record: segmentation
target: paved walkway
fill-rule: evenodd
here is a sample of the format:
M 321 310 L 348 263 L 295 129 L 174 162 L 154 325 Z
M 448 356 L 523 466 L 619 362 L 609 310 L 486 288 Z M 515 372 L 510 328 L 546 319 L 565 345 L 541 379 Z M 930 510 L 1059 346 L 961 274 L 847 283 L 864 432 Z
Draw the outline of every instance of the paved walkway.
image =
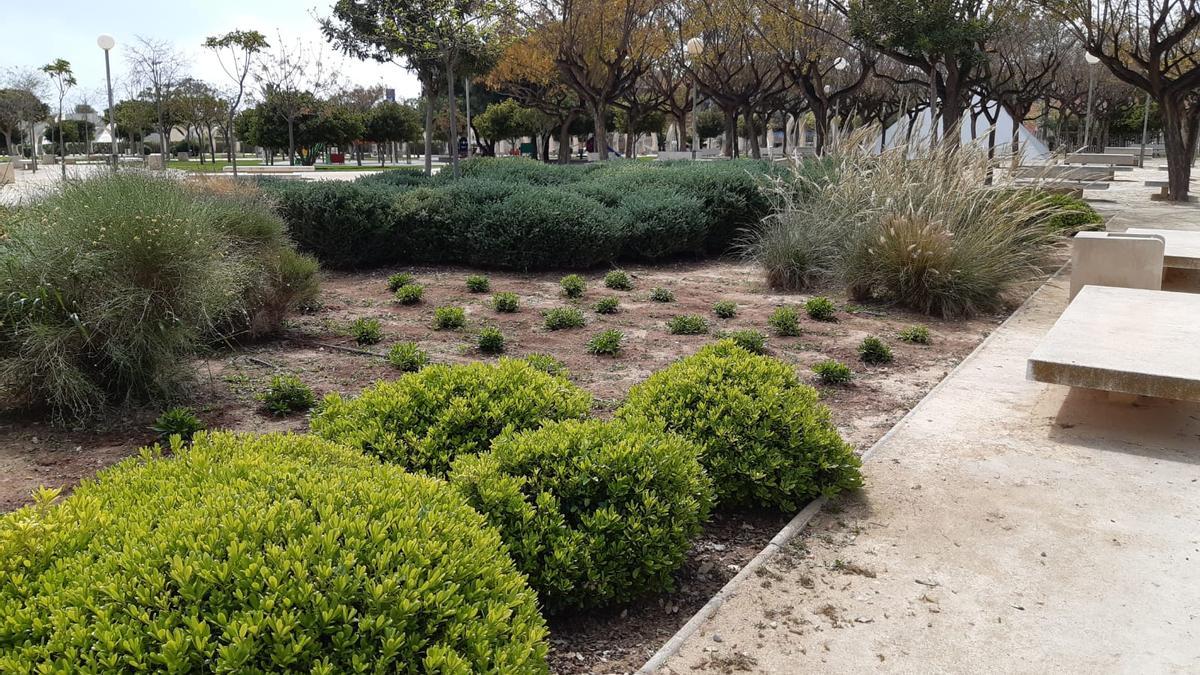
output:
M 1066 275 L 1051 281 L 914 411 L 876 450 L 864 467 L 868 487 L 860 494 L 827 507 L 789 547 L 755 575 L 668 662 L 663 673 L 720 672 L 1200 672 L 1200 405 L 1163 401 L 1115 402 L 1103 394 L 1029 382 L 1024 379 L 1025 359 L 1067 304 Z M 1140 180 L 1106 194 L 1114 226 L 1200 227 L 1200 209 L 1152 204 Z

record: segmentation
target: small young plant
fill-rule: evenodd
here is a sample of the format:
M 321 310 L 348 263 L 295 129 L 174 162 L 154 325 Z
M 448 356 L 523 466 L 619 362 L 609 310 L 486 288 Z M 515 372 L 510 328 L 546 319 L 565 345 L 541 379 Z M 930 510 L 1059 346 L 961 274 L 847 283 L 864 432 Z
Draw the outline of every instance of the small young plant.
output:
M 440 330 L 458 329 L 464 327 L 466 322 L 464 308 L 456 306 L 442 306 L 435 309 L 434 318 L 434 329 Z
M 670 303 L 675 301 L 674 293 L 668 289 L 657 287 L 650 292 L 650 300 L 663 303 Z
M 897 338 L 906 343 L 926 345 L 931 344 L 931 337 L 929 329 L 923 325 L 917 324 L 900 331 Z
M 420 303 L 422 299 L 424 288 L 418 284 L 410 283 L 397 288 L 394 294 L 394 301 L 403 305 L 414 305 Z
M 716 302 L 713 306 L 713 312 L 718 318 L 727 319 L 734 318 L 737 314 L 738 309 L 736 303 L 726 300 Z
M 604 284 L 608 289 L 627 291 L 633 288 L 632 280 L 628 274 L 622 270 L 612 270 L 605 275 L 604 280 Z
M 596 302 L 594 306 L 594 311 L 599 314 L 613 314 L 617 313 L 619 306 L 619 299 L 616 297 L 605 297 Z
M 835 321 L 836 307 L 832 300 L 823 296 L 818 296 L 810 299 L 805 303 L 806 312 L 810 318 L 819 321 Z
M 707 333 L 708 329 L 708 323 L 704 318 L 698 315 L 679 315 L 670 319 L 667 324 L 669 333 L 676 335 L 695 335 Z
M 428 363 L 429 358 L 427 353 L 414 342 L 398 342 L 391 347 L 387 355 L 388 362 L 397 369 L 403 372 L 417 372 Z
M 768 321 L 771 328 L 780 336 L 798 336 L 800 333 L 799 322 L 799 317 L 795 309 L 788 307 L 779 307 L 773 312 Z
M 165 440 L 174 435 L 179 435 L 184 443 L 189 443 L 195 434 L 205 429 L 205 426 L 189 407 L 176 407 L 164 411 L 155 421 L 151 429 L 156 432 L 161 440 Z
M 499 328 L 494 326 L 486 326 L 480 330 L 477 340 L 477 344 L 480 351 L 485 354 L 496 354 L 503 353 L 505 349 L 505 337 Z
M 413 274 L 407 273 L 397 273 L 389 276 L 387 282 L 389 290 L 393 293 L 403 287 L 412 284 L 414 280 Z
M 764 334 L 755 330 L 748 329 L 728 332 L 723 337 L 731 340 L 740 347 L 755 354 L 764 354 L 766 350 L 766 338 Z
M 893 355 L 890 348 L 879 337 L 869 336 L 863 340 L 858 348 L 858 352 L 861 360 L 865 363 L 874 365 L 887 363 L 893 361 Z
M 373 345 L 379 343 L 382 339 L 383 335 L 380 322 L 376 319 L 362 318 L 358 318 L 350 325 L 349 330 L 350 336 L 354 338 L 357 344 L 362 345 Z
M 523 358 L 532 367 L 553 376 L 568 377 L 569 373 L 562 361 L 550 355 L 542 353 L 531 353 Z
M 585 325 L 585 319 L 580 309 L 569 307 L 549 309 L 544 315 L 544 319 L 545 327 L 549 330 L 556 330 L 578 328 Z
M 582 297 L 586 289 L 586 282 L 584 278 L 577 274 L 572 274 L 564 277 L 560 280 L 560 286 L 564 295 L 568 298 L 578 298 Z
M 504 313 L 512 313 L 518 311 L 519 305 L 519 297 L 516 293 L 510 292 L 500 292 L 493 295 L 492 300 L 493 309 L 497 312 Z
M 490 281 L 485 275 L 469 275 L 466 280 L 466 285 L 469 291 L 473 293 L 487 293 L 490 289 Z
M 294 413 L 308 411 L 315 403 L 315 396 L 311 388 L 294 375 L 274 375 L 266 391 L 259 394 L 258 398 L 267 411 L 277 416 L 283 416 Z
M 622 349 L 624 339 L 624 335 L 621 331 L 614 329 L 608 329 L 594 335 L 587 343 L 587 351 L 592 354 L 597 355 L 604 355 L 615 356 L 619 354 Z
M 827 359 L 815 364 L 812 369 L 822 383 L 834 385 L 847 383 L 852 380 L 853 374 L 849 367 L 838 361 L 831 359 Z

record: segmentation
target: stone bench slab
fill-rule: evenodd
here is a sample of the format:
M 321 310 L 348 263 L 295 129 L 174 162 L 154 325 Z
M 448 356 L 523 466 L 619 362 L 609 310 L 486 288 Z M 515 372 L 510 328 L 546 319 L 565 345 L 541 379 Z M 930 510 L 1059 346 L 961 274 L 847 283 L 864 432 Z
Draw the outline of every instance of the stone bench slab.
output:
M 1027 360 L 1027 380 L 1159 398 L 1200 402 L 1200 360 L 1195 357 L 1196 346 L 1200 341 L 1200 325 L 1195 319 L 1200 313 L 1200 294 L 1094 286 L 1085 286 L 1076 297 Z
M 1118 166 L 1138 166 L 1139 158 L 1133 155 L 1119 154 L 1087 153 L 1074 153 L 1066 155 L 1065 163 L 1072 164 L 1111 165 Z
M 1130 234 L 1157 235 L 1165 241 L 1164 266 L 1169 268 L 1200 269 L 1200 232 L 1192 231 L 1144 228 L 1130 228 L 1125 231 Z
M 305 173 L 315 171 L 315 167 L 299 165 L 295 166 L 281 165 L 257 165 L 245 166 L 239 165 L 237 168 L 239 173 Z M 222 167 L 222 173 L 233 173 L 233 165 Z

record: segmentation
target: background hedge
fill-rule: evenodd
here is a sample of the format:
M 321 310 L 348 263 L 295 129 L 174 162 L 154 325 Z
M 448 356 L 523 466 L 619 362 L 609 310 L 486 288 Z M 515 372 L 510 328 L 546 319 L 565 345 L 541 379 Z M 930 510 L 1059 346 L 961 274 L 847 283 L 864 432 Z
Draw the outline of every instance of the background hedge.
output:
M 413 672 L 546 673 L 546 630 L 533 594 L 502 549 L 499 535 L 448 486 L 309 436 L 220 434 L 198 435 L 192 448 L 173 447 L 174 459 L 163 459 L 151 451 L 102 472 L 56 506 L 44 495 L 36 504 L 0 518 L 0 672 Z
M 771 206 L 761 191 L 762 177 L 773 169 L 765 163 L 751 160 L 694 163 L 619 161 L 582 165 L 558 165 L 517 158 L 478 158 L 463 163 L 463 178 L 455 182 L 441 173 L 429 179 L 407 170 L 381 172 L 352 183 L 265 181 L 298 245 L 329 267 L 350 268 L 401 263 L 448 263 L 523 270 L 602 266 L 622 257 L 652 260 L 703 253 L 724 253 L 743 229 L 759 222 Z

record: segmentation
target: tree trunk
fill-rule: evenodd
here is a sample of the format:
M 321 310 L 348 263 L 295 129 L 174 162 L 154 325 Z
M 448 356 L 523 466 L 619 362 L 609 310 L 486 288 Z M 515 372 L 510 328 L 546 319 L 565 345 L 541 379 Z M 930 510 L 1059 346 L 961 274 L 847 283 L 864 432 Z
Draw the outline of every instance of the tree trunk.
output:
M 294 131 L 295 121 L 295 115 L 289 114 L 287 118 L 289 150 L 289 166 L 295 166 L 295 156 L 296 152 Z
M 573 122 L 575 118 L 575 114 L 571 113 L 564 118 L 559 129 L 559 133 L 558 164 L 569 164 L 571 155 L 570 140 L 570 126 Z
M 737 124 L 737 112 L 724 109 L 725 117 L 725 140 L 723 150 L 724 157 L 731 158 L 736 156 Z
M 761 149 L 759 141 L 756 118 L 752 111 L 748 110 L 746 114 L 746 123 L 747 135 L 750 142 L 751 157 L 755 159 L 761 159 Z
M 1192 158 L 1189 149 L 1195 150 L 1195 124 L 1185 116 L 1182 101 L 1167 98 L 1159 101 L 1162 117 L 1164 142 L 1168 165 L 1168 185 L 1169 201 L 1188 201 L 1190 173 Z M 1184 137 L 1188 131 L 1192 131 L 1190 139 Z
M 448 56 L 445 63 L 446 69 L 448 104 L 448 138 L 450 142 L 450 152 L 452 172 L 452 176 L 456 179 L 460 177 L 458 132 L 457 128 L 454 65 L 452 58 Z
M 818 100 L 813 100 L 811 104 L 812 111 L 814 115 L 814 151 L 816 155 L 823 155 L 829 135 L 829 108 L 826 102 Z M 800 139 L 802 144 L 804 139 Z
M 592 109 L 594 120 L 594 144 L 595 150 L 598 154 L 599 160 L 604 161 L 608 159 L 608 146 L 606 125 L 604 112 L 604 107 L 598 103 L 594 103 Z

